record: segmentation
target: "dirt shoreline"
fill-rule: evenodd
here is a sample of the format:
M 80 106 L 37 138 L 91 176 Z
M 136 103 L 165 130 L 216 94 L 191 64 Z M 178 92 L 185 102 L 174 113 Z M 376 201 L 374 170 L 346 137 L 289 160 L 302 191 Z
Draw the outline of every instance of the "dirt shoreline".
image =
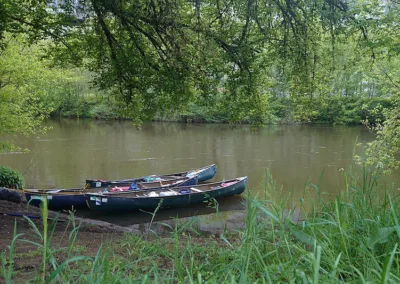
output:
M 16 234 L 22 234 L 17 240 L 15 248 L 14 261 L 14 270 L 17 274 L 16 281 L 22 283 L 26 280 L 31 278 L 39 271 L 42 260 L 40 250 L 33 244 L 25 242 L 25 240 L 33 242 L 41 243 L 42 241 L 33 228 L 32 224 L 21 215 L 30 216 L 30 220 L 37 226 L 38 230 L 42 233 L 42 221 L 40 218 L 40 209 L 23 203 L 15 203 L 3 200 L 0 200 L 0 251 L 4 256 L 8 257 L 10 252 L 8 246 L 11 245 L 14 235 L 14 229 L 16 224 Z M 140 234 L 140 231 L 116 225 L 101 221 L 76 217 L 71 218 L 70 216 L 64 213 L 57 213 L 52 211 L 48 211 L 48 216 L 49 236 L 54 227 L 54 232 L 51 238 L 51 247 L 56 249 L 67 247 L 72 243 L 69 237 L 75 226 L 80 226 L 78 234 L 73 246 L 73 254 L 77 255 L 82 254 L 89 256 L 95 256 L 101 244 L 109 242 L 115 242 L 123 238 L 125 233 Z M 64 252 L 57 255 L 57 263 L 62 262 L 67 256 Z M 56 225 L 54 221 L 58 214 L 58 221 Z M 20 216 L 11 216 L 12 213 Z
M 0 200 L 0 215 L 1 219 L 0 228 L 4 228 L 4 224 L 6 226 L 10 225 L 10 220 L 12 220 L 12 224 L 14 224 L 14 219 L 17 219 L 19 224 L 21 222 L 18 220 L 24 221 L 28 223 L 22 215 L 25 215 L 31 217 L 30 219 L 36 223 L 41 224 L 40 212 L 40 208 L 29 206 L 25 202 L 20 203 L 16 203 L 2 200 Z M 140 232 L 133 229 L 117 225 L 102 221 L 79 217 L 73 216 L 77 224 L 81 223 L 81 230 L 94 230 L 94 226 L 97 228 L 97 232 L 106 233 L 135 233 L 140 234 Z M 66 222 L 67 224 L 70 217 L 67 213 L 63 212 L 58 213 L 54 211 L 48 210 L 49 224 L 58 216 L 59 224 L 61 229 Z M 19 215 L 21 216 L 13 216 L 13 214 Z M 55 229 L 58 230 L 59 228 Z
M 235 211 L 228 220 L 212 221 L 202 220 L 202 218 L 190 217 L 137 224 L 129 226 L 121 226 L 102 221 L 74 216 L 63 213 L 48 211 L 48 234 L 51 238 L 50 248 L 55 249 L 64 249 L 62 253 L 57 253 L 56 261 L 60 264 L 66 259 L 74 255 L 82 255 L 95 257 L 101 246 L 115 245 L 127 239 L 127 234 L 144 235 L 151 238 L 156 236 L 165 239 L 170 238 L 170 233 L 176 226 L 180 227 L 189 234 L 193 233 L 193 242 L 201 244 L 203 238 L 213 237 L 224 233 L 227 229 L 232 233 L 244 226 L 244 211 Z M 26 280 L 33 279 L 41 269 L 42 261 L 42 253 L 38 246 L 25 242 L 27 240 L 31 242 L 43 243 L 33 228 L 32 223 L 36 225 L 41 234 L 43 227 L 39 208 L 22 203 L 14 203 L 0 199 L 0 252 L 8 259 L 10 246 L 14 236 L 14 228 L 16 223 L 16 234 L 21 234 L 16 243 L 14 258 L 14 270 L 16 283 L 25 283 Z M 78 233 L 72 247 L 70 235 L 75 226 L 79 226 Z M 72 255 L 65 252 L 68 247 L 72 248 Z M 30 216 L 31 223 L 22 216 Z M 242 220 L 238 226 L 236 220 Z M 193 227 L 185 226 L 192 223 Z

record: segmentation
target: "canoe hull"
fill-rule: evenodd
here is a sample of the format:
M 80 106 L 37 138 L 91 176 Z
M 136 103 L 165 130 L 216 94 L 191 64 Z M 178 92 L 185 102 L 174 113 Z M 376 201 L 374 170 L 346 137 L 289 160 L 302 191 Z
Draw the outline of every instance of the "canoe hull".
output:
M 203 182 L 212 179 L 216 174 L 216 164 L 212 165 L 205 170 L 198 174 L 198 182 Z
M 64 191 L 64 193 L 45 193 L 33 192 L 25 191 L 26 200 L 31 205 L 39 207 L 43 198 L 47 198 L 48 202 L 48 209 L 57 211 L 62 210 L 78 209 L 87 208 L 87 205 L 85 193 L 82 189 L 82 191 L 74 193 Z M 170 188 L 186 186 L 192 186 L 198 184 L 198 176 L 196 176 L 177 184 L 161 187 L 157 187 L 145 189 L 145 191 L 155 191 L 164 190 Z
M 233 185 L 206 192 L 200 192 L 171 196 L 156 197 L 126 198 L 122 196 L 90 195 L 87 196 L 87 202 L 90 209 L 95 211 L 114 212 L 134 211 L 142 209 L 145 210 L 153 210 L 158 207 L 162 208 L 175 207 L 183 207 L 191 204 L 200 203 L 213 198 L 218 198 L 242 194 L 245 189 L 247 180 L 248 179 L 244 179 Z
M 87 208 L 86 197 L 83 193 L 71 194 L 43 194 L 31 193 L 25 192 L 26 199 L 29 205 L 34 205 L 32 206 L 40 207 L 42 199 L 47 198 L 48 204 L 48 209 L 57 211 L 62 210 L 67 210 Z

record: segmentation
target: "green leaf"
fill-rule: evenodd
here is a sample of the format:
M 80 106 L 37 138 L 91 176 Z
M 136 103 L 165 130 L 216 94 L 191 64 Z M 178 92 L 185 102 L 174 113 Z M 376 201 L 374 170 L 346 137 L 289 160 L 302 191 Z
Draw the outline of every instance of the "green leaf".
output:
M 388 283 L 388 282 L 390 278 L 390 270 L 392 266 L 395 253 L 397 249 L 398 244 L 396 243 L 394 248 L 390 255 L 387 256 L 384 263 L 381 278 L 381 284 Z
M 313 246 L 316 241 L 314 238 L 305 233 L 306 232 L 301 231 L 291 228 L 290 231 L 298 240 L 307 245 L 312 246 Z
M 394 227 L 389 227 L 381 228 L 373 235 L 368 238 L 367 240 L 367 244 L 370 248 L 374 248 L 376 245 L 377 244 L 383 244 L 388 242 L 392 234 L 398 229 L 400 229 L 400 226 L 392 226 Z
M 48 283 L 54 279 L 68 263 L 83 260 L 91 260 L 91 258 L 86 256 L 77 256 L 70 258 L 66 260 L 59 266 L 58 267 L 46 280 L 46 283 Z

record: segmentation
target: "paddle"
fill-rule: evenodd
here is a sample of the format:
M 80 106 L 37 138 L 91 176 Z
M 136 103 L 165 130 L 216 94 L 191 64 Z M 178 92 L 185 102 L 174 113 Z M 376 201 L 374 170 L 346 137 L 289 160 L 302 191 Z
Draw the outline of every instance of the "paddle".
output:
M 31 219 L 42 219 L 42 217 L 41 216 L 29 215 L 22 214 L 18 213 L 10 213 L 0 212 L 0 215 L 4 215 L 14 217 L 23 217 L 25 216 Z M 49 217 L 46 219 L 50 220 L 54 220 L 56 218 L 51 218 Z M 57 221 L 63 222 L 66 220 L 60 220 L 60 219 Z

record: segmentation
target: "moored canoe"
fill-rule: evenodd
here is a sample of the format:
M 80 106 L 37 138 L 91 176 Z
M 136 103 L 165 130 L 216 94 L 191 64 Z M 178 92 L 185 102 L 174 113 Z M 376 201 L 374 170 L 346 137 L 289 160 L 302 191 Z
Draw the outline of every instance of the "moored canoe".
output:
M 206 184 L 194 186 L 178 187 L 167 190 L 154 191 L 126 192 L 103 194 L 96 194 L 88 193 L 86 194 L 88 206 L 91 210 L 97 211 L 116 212 L 132 211 L 141 209 L 148 210 L 152 210 L 157 208 L 176 207 L 181 207 L 196 203 L 200 203 L 212 198 L 217 198 L 241 194 L 246 189 L 247 177 L 242 177 L 215 183 Z
M 144 176 L 136 178 L 127 179 L 119 180 L 112 180 L 90 179 L 86 179 L 86 188 L 98 188 L 110 186 L 125 186 L 134 182 L 147 182 L 161 180 L 167 181 L 168 180 L 180 178 L 185 177 L 192 177 L 197 174 L 198 178 L 198 182 L 202 182 L 211 179 L 215 176 L 216 172 L 216 165 L 215 164 L 193 170 L 171 174 L 157 175 Z M 189 183 L 184 185 L 190 185 Z
M 48 203 L 48 208 L 52 210 L 65 210 L 87 208 L 87 205 L 85 193 L 110 194 L 114 192 L 109 192 L 110 188 L 98 189 L 100 188 L 94 188 L 90 189 L 53 189 L 49 190 L 31 189 L 27 189 L 23 191 L 27 200 L 28 204 L 39 207 L 43 199 L 47 199 Z M 131 190 L 128 188 L 123 189 L 122 192 L 117 191 L 114 193 L 149 191 L 153 191 L 166 190 L 172 188 L 186 185 L 190 186 L 197 185 L 198 181 L 198 176 L 194 176 L 190 178 L 186 177 L 178 179 L 161 182 L 139 183 L 140 188 Z

